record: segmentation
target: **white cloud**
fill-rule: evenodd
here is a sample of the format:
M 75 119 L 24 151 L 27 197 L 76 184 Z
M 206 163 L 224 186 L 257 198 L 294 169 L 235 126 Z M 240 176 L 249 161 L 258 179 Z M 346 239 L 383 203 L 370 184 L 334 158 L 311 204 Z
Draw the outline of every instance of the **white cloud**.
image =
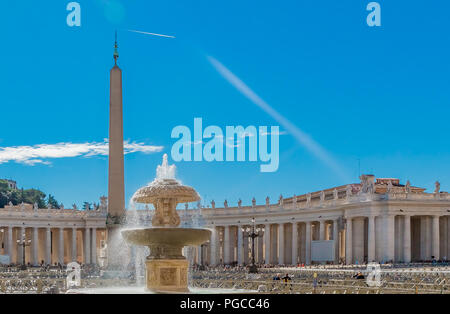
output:
M 20 163 L 31 166 L 38 164 L 51 164 L 51 162 L 46 159 L 68 158 L 79 157 L 108 156 L 109 146 L 107 139 L 102 142 L 72 143 L 41 144 L 30 146 L 22 146 L 0 147 L 0 164 L 10 162 Z M 162 151 L 163 147 L 159 146 L 146 145 L 143 143 L 124 141 L 124 153 L 126 154 L 140 152 L 148 154 Z

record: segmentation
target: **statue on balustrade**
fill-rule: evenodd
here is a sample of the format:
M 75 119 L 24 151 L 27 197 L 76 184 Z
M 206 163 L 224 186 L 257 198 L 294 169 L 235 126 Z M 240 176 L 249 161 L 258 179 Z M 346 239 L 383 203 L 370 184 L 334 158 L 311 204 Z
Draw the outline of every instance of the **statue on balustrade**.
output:
M 270 199 L 268 195 L 266 198 L 266 206 L 269 207 L 270 205 Z
M 405 187 L 405 191 L 406 193 L 410 193 L 411 191 L 411 185 L 409 180 L 408 180 Z
M 242 204 L 242 200 L 240 198 L 238 201 L 238 208 L 241 208 Z
M 393 185 L 391 180 L 389 180 L 387 187 L 387 193 L 391 193 L 393 189 Z
M 211 202 L 211 206 L 214 210 L 215 208 L 215 202 L 213 199 Z
M 224 208 L 228 208 L 228 203 L 226 199 L 225 198 L 224 204 Z
M 310 193 L 308 193 L 306 198 L 307 198 L 306 206 L 308 207 L 312 206 L 311 205 L 312 194 Z
M 440 183 L 441 182 L 437 181 L 435 183 L 435 188 L 434 192 L 435 194 L 439 194 L 440 192 Z
M 346 186 L 346 196 L 347 200 L 351 197 L 352 193 L 352 187 L 350 184 Z
M 255 207 L 256 205 L 256 200 L 254 196 L 252 199 L 252 206 Z
M 320 202 L 323 203 L 325 199 L 325 192 L 322 190 L 320 193 Z

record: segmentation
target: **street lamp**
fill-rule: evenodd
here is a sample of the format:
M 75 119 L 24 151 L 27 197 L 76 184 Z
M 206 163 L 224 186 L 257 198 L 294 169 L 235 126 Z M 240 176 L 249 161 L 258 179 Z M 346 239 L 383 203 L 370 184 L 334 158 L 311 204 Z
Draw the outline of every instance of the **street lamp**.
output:
M 255 218 L 252 218 L 251 223 L 252 221 L 252 226 L 250 227 L 242 228 L 242 232 L 248 233 L 249 238 L 250 236 L 252 240 L 251 244 L 251 249 L 252 257 L 251 264 L 249 267 L 249 273 L 258 273 L 258 269 L 255 263 L 255 238 L 259 237 L 262 230 L 260 227 L 256 228 L 255 223 Z
M 23 240 L 17 240 L 17 244 L 18 246 L 22 246 L 23 263 L 21 267 L 21 270 L 25 270 L 27 269 L 25 261 L 25 247 L 31 245 L 31 240 L 26 240 L 26 234 L 23 234 L 22 237 Z

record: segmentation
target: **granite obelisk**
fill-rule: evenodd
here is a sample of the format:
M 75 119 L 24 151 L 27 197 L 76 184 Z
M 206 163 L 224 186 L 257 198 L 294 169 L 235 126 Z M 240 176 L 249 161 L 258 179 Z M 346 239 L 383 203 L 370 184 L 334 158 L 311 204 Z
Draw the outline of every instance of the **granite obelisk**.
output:
M 113 217 L 121 217 L 124 213 L 125 208 L 124 193 L 124 162 L 123 139 L 123 119 L 122 96 L 122 72 L 117 64 L 118 56 L 117 34 L 116 38 L 114 54 L 114 60 L 115 64 L 110 72 L 110 111 L 109 134 L 109 151 L 108 206 L 108 213 Z
M 122 92 L 122 72 L 117 63 L 119 55 L 118 53 L 117 32 L 116 33 L 114 52 L 114 65 L 110 72 L 110 110 L 109 133 L 109 160 L 108 183 L 108 199 L 107 240 L 107 265 L 109 269 L 118 269 L 122 267 L 124 262 L 120 257 L 118 253 L 123 245 L 119 232 L 119 227 L 125 213 L 124 180 L 124 162 L 123 139 L 123 115 Z

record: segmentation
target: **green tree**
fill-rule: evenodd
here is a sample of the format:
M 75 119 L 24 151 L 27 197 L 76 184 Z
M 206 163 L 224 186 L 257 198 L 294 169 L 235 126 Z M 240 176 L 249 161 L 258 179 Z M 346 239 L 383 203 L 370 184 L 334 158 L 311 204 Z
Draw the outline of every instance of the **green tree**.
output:
M 51 208 L 58 209 L 60 208 L 59 205 L 58 201 L 50 194 L 48 196 L 47 202 L 47 206 L 51 205 Z
M 88 209 L 86 210 L 91 210 L 91 204 L 88 202 L 83 202 L 83 208 L 81 209 L 85 210 Z

